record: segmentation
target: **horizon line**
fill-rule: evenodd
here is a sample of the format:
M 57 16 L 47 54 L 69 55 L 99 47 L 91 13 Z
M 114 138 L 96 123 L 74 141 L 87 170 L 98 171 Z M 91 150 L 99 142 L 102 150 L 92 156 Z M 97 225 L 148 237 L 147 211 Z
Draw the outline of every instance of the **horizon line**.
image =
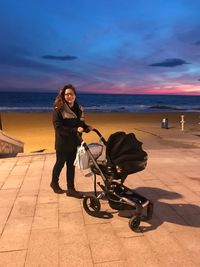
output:
M 101 92 L 95 92 L 81 91 L 81 92 L 77 90 L 78 95 L 81 94 L 91 94 L 100 95 L 104 94 L 107 95 L 160 95 L 171 96 L 169 95 L 176 96 L 200 96 L 200 94 L 195 94 L 189 93 L 191 94 L 183 93 L 119 93 Z M 55 93 L 55 94 L 59 92 L 55 91 L 51 91 L 53 90 L 46 91 L 42 90 L 38 91 L 28 91 L 30 90 L 24 91 L 19 90 L 5 91 L 3 90 L 2 92 L 0 89 L 0 93 Z

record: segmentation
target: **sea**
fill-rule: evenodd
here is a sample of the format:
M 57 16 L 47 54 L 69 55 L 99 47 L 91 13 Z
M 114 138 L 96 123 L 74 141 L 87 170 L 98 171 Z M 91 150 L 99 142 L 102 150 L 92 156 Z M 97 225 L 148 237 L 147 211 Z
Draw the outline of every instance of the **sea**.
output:
M 155 112 L 175 112 L 179 111 L 190 112 L 200 112 L 200 95 L 196 96 L 182 95 L 143 95 L 111 94 L 80 93 L 78 95 L 78 102 L 83 105 L 86 112 Z M 0 112 L 48 112 L 52 110 L 52 106 L 57 93 L 49 92 L 0 92 Z

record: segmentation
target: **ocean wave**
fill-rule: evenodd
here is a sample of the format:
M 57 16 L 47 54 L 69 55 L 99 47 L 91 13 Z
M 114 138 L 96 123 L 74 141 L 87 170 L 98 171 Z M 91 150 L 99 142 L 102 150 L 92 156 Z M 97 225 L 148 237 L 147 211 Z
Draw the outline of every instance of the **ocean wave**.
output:
M 107 105 L 109 104 L 105 105 L 94 105 L 86 106 L 84 107 L 85 111 L 90 112 L 138 112 L 147 111 L 148 107 L 149 106 L 141 105 L 131 105 L 113 104 Z
M 95 94 L 80 94 L 78 98 L 79 103 L 83 105 L 85 112 L 144 112 L 148 113 L 153 112 L 174 112 L 178 111 L 191 112 L 200 112 L 200 96 L 181 96 L 159 95 L 117 95 Z M 55 98 L 56 94 L 52 93 L 0 93 L 0 112 L 48 112 L 52 110 L 53 101 Z
M 16 111 L 23 112 L 43 112 L 52 110 L 52 107 L 10 107 L 6 106 L 8 107 L 0 107 L 0 112 L 18 112 Z
M 200 111 L 200 107 L 198 106 L 194 107 L 196 106 L 184 105 L 186 106 L 176 106 L 160 105 L 152 105 L 154 106 L 150 106 L 149 109 L 152 110 L 156 111 L 157 109 L 157 111 L 161 110 L 170 111 L 178 111 L 193 112 L 198 112 Z
M 154 106 L 150 106 L 149 109 L 160 109 L 164 110 L 162 109 L 167 110 L 181 110 L 179 111 L 183 110 L 187 110 L 187 108 L 178 107 L 163 105 L 152 105 Z
M 98 105 L 94 106 L 84 106 L 84 111 L 87 112 L 106 112 L 104 113 L 113 112 L 158 112 L 165 111 L 174 112 L 178 111 L 193 112 L 200 112 L 200 107 L 183 107 L 185 108 L 180 107 L 176 107 L 160 105 L 147 106 L 143 105 L 124 105 L 126 106 L 118 105 Z M 0 112 L 48 112 L 52 111 L 52 107 L 10 107 L 6 106 L 8 107 L 0 107 Z

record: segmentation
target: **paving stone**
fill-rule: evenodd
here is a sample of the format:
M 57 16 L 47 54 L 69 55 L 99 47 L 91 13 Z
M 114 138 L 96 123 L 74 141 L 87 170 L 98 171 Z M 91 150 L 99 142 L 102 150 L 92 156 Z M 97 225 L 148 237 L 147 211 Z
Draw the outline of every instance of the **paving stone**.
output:
M 190 227 L 189 230 L 185 230 L 181 232 L 178 232 L 172 233 L 172 236 L 176 238 L 181 246 L 185 249 L 192 252 L 192 251 L 195 252 L 200 253 L 200 245 L 199 247 L 200 239 L 200 233 L 199 228 L 194 228 Z
M 161 169 L 160 172 L 155 176 L 160 178 L 158 179 L 163 182 L 162 183 L 168 186 L 171 185 L 175 185 L 179 183 L 179 181 L 178 181 L 176 173 L 169 171 L 167 169 L 167 172 L 165 167 L 162 171 Z
M 35 212 L 35 207 L 37 199 L 37 197 L 35 196 L 30 196 L 24 195 L 26 196 L 21 196 L 17 197 L 17 198 L 14 204 L 12 211 L 10 215 L 11 218 L 16 218 L 28 216 L 31 217 L 29 216 L 33 217 Z
M 44 165 L 43 160 L 42 162 L 38 162 L 32 163 L 30 164 L 28 169 L 26 173 L 27 178 L 28 177 L 35 176 L 40 176 L 43 169 L 43 163 Z
M 124 266 L 143 266 L 161 266 L 155 252 L 150 245 L 149 241 L 148 240 L 145 236 L 137 236 L 139 237 L 127 238 L 122 238 L 120 239 L 121 243 L 121 250 L 126 260 L 126 265 Z
M 107 262 L 94 264 L 94 267 L 125 267 L 126 266 L 125 261 L 113 261 L 111 262 Z
M 40 187 L 40 178 L 38 177 L 31 177 L 31 178 L 26 176 L 22 185 L 19 192 L 19 195 L 38 195 Z
M 7 189 L 5 190 L 0 190 L 0 207 L 8 207 L 12 208 L 14 202 L 16 198 L 18 191 L 17 189 Z
M 92 252 L 92 256 L 94 263 L 99 263 L 99 262 L 123 260 L 123 253 L 121 253 L 121 248 L 116 235 L 111 226 L 112 225 L 106 224 L 96 224 L 94 225 L 87 225 L 86 227 L 88 235 L 89 242 L 91 249 Z
M 199 196 L 198 197 L 200 196 L 200 191 L 198 191 L 194 193 L 197 193 L 195 194 Z
M 40 229 L 53 228 L 57 228 L 58 226 L 58 207 L 57 203 L 45 203 L 43 204 L 38 204 L 36 207 L 36 208 L 32 229 Z
M 59 233 L 60 243 L 63 244 L 73 244 L 71 243 L 83 244 L 88 245 L 88 242 L 87 235 L 82 214 L 82 212 L 73 212 L 69 213 L 65 212 L 67 213 L 60 213 L 59 216 Z
M 43 229 L 41 230 L 33 230 L 31 233 L 26 259 L 25 266 L 29 267 L 32 266 L 53 266 L 51 267 L 59 266 L 59 253 L 58 234 L 57 229 Z
M 180 182 L 186 185 L 187 185 L 187 186 L 191 191 L 195 193 L 199 191 L 200 179 L 200 177 L 195 176 L 187 177 L 182 176 L 180 180 Z
M 1 252 L 0 255 L 0 266 L 3 267 L 20 267 L 24 266 L 26 255 L 26 250 L 21 250 L 17 251 L 13 251 Z
M 83 208 L 83 214 L 84 220 L 86 225 L 95 224 L 103 224 L 110 223 L 110 221 L 112 218 L 113 217 L 112 214 L 109 214 L 111 213 L 104 210 L 103 211 L 103 207 L 100 212 L 94 216 L 88 215 Z
M 125 182 L 125 186 L 126 185 L 131 188 L 135 188 L 139 186 L 145 186 L 145 181 L 143 181 L 137 174 L 133 175 L 135 174 L 131 175 L 129 175 L 126 180 Z
M 146 180 L 154 180 L 155 178 L 155 176 L 150 172 L 152 171 L 148 170 L 148 165 L 147 167 L 144 171 L 137 174 L 140 178 L 141 179 L 145 181 Z
M 2 187 L 2 189 L 7 189 L 20 188 L 20 187 L 22 184 L 24 177 L 24 175 L 19 174 L 17 175 L 9 175 L 9 176 L 6 180 Z
M 0 237 L 1 235 L 3 230 L 10 214 L 10 207 L 8 206 L 6 207 L 0 207 L 0 216 L 1 214 L 0 219 Z
M 192 263 L 191 266 L 195 267 L 199 267 L 200 258 L 199 253 L 200 252 L 192 251 L 187 252 L 189 251 L 187 251 L 183 256 L 183 258 L 189 258 Z
M 180 185 L 181 184 L 174 186 L 170 186 L 170 187 L 173 191 L 178 192 L 183 195 L 184 200 L 188 202 L 197 201 L 197 200 L 200 201 L 200 197 L 196 196 L 198 195 L 194 193 L 186 186 L 188 185 L 182 185 L 184 184 Z
M 41 189 L 41 186 L 38 194 L 37 204 L 38 202 L 38 204 L 51 203 L 56 203 L 58 200 L 58 195 L 53 193 L 52 188 L 51 190 L 52 192 L 51 193 L 49 192 L 50 190 L 45 189 Z
M 162 183 L 164 182 L 158 179 L 153 179 L 155 180 L 146 180 L 145 182 L 145 186 L 148 187 L 152 187 L 156 188 L 160 189 L 158 188 L 164 189 L 168 189 L 168 188 L 165 183 Z
M 7 170 L 5 171 L 1 169 L 0 184 L 3 185 L 5 182 L 10 172 L 10 171 Z M 1 185 L 0 187 L 1 189 Z M 1 165 L 0 167 L 1 168 Z
M 0 252 L 11 251 L 18 250 L 27 249 L 28 245 L 28 242 L 30 234 L 32 222 L 33 217 L 20 217 L 22 218 L 10 219 L 8 220 L 6 224 L 3 232 L 0 239 Z
M 10 173 L 10 175 L 14 175 L 12 176 L 16 175 L 20 175 L 24 176 L 26 174 L 28 167 L 27 165 L 15 165 L 12 169 Z
M 93 264 L 92 259 L 90 246 L 88 245 L 76 243 L 71 243 L 73 244 L 61 244 L 59 245 L 59 249 L 60 267 L 67 267 L 65 266 L 74 267 L 78 267 L 76 266 L 83 267 L 93 267 Z
M 11 162 L 8 160 L 4 160 L 1 164 L 1 171 L 2 175 L 3 173 L 7 175 L 10 174 L 10 173 L 14 167 L 15 166 L 15 162 Z
M 194 204 L 182 203 L 178 203 L 180 204 L 173 205 L 172 207 L 176 212 L 178 214 L 182 217 L 187 224 L 188 225 L 195 227 L 200 227 L 200 207 Z
M 188 253 L 185 251 L 179 252 L 175 252 L 171 251 L 167 253 L 162 251 L 162 249 L 160 249 L 160 251 L 156 253 L 156 257 L 158 258 L 160 265 L 161 266 L 171 267 L 172 266 L 180 267 L 185 266 L 185 267 L 189 266 L 193 267 L 197 267 L 200 265 L 196 265 L 194 261 L 190 258 Z
M 148 231 L 144 234 L 147 238 L 150 245 L 154 252 L 159 253 L 160 249 L 161 250 L 164 255 L 165 253 L 167 254 L 179 252 L 183 252 L 182 248 L 179 243 L 174 237 L 172 234 L 171 236 L 167 230 L 160 227 L 156 228 L 157 234 L 156 236 L 153 231 Z M 159 239 L 158 237 L 159 235 Z M 170 243 L 170 247 L 169 245 Z
M 79 212 L 81 211 L 82 199 L 78 199 L 71 197 L 67 197 L 66 194 L 63 194 L 59 196 L 59 210 L 61 213 L 70 212 Z
M 129 238 L 137 236 L 137 237 L 144 234 L 142 233 L 137 233 L 131 230 L 128 223 L 130 218 L 121 217 L 117 215 L 116 216 L 114 220 L 111 220 L 111 224 L 114 231 L 117 236 L 117 237 L 122 238 Z M 140 224 L 143 225 L 143 223 Z

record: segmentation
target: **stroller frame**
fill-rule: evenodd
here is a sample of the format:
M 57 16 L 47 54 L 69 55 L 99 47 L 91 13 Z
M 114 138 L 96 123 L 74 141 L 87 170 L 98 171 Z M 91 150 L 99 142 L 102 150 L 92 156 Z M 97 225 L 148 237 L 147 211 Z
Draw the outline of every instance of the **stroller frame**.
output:
M 83 206 L 85 210 L 89 215 L 93 216 L 97 216 L 101 208 L 100 199 L 106 198 L 111 208 L 119 211 L 124 210 L 134 211 L 134 215 L 130 217 L 129 223 L 129 227 L 134 231 L 138 232 L 140 230 L 139 226 L 141 221 L 146 221 L 152 219 L 153 209 L 153 203 L 149 200 L 123 184 L 123 181 L 120 182 L 114 178 L 113 173 L 111 168 L 105 164 L 98 164 L 91 152 L 87 144 L 83 140 L 81 136 L 80 138 L 87 153 L 93 164 L 90 167 L 92 172 L 94 176 L 94 195 L 85 196 L 83 200 Z M 96 128 L 92 130 L 98 135 L 105 146 L 107 142 L 101 134 Z M 96 175 L 100 175 L 104 183 L 104 185 L 99 182 L 96 182 Z M 101 194 L 97 194 L 96 185 L 98 185 L 102 190 Z M 146 209 L 146 215 L 144 215 L 144 209 Z M 105 169 L 107 173 L 104 173 L 103 169 Z

